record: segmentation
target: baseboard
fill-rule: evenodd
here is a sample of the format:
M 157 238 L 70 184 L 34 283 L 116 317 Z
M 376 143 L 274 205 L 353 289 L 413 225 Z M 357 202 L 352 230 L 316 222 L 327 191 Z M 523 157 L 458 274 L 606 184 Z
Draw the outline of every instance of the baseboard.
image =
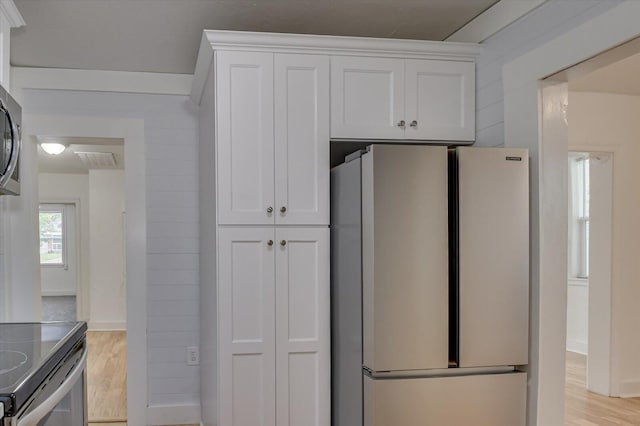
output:
M 201 408 L 199 404 L 193 404 L 189 405 L 159 406 L 149 406 L 147 409 L 147 421 L 148 425 L 172 425 L 201 424 Z
M 88 330 L 103 331 L 126 331 L 126 321 L 101 322 L 95 321 L 89 321 L 88 326 Z
M 625 381 L 621 381 L 619 385 L 619 397 L 625 398 L 640 397 L 640 380 L 627 380 Z
M 583 355 L 587 355 L 588 353 L 588 343 L 586 342 L 574 339 L 568 339 L 566 349 L 571 352 L 575 352 Z
M 65 296 L 76 296 L 76 294 L 74 291 L 62 290 L 48 290 L 44 291 L 44 290 L 41 292 L 41 296 L 44 297 Z

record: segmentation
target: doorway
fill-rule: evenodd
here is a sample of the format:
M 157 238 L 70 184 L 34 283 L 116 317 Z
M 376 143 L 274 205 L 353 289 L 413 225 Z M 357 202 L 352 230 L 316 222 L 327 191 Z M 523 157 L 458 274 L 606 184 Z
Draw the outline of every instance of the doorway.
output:
M 87 365 L 87 395 L 89 424 L 127 422 L 127 362 L 125 220 L 125 207 L 124 140 L 117 138 L 54 136 L 37 137 L 38 163 L 39 173 L 41 278 L 43 320 L 82 320 L 88 323 L 87 341 L 89 349 Z M 46 144 L 58 144 L 63 152 L 53 155 L 44 149 Z M 51 288 L 56 283 L 67 291 L 58 295 Z

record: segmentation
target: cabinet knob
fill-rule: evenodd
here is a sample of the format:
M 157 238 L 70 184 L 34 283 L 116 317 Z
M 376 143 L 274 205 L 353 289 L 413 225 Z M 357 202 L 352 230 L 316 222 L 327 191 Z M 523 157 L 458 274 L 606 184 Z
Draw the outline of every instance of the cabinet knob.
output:
M 285 212 L 286 214 L 287 208 L 284 206 L 283 206 L 280 208 L 280 212 L 284 214 Z
M 280 244 L 282 247 L 286 246 L 287 242 L 285 240 L 281 240 L 280 243 Z
M 274 241 L 272 240 L 268 240 L 267 243 L 267 245 L 271 247 L 272 245 L 273 247 Z
M 268 207 L 266 210 L 268 214 L 274 213 L 273 212 L 273 207 Z
M 403 128 L 405 128 L 406 123 L 404 122 L 406 121 L 402 120 L 398 122 L 397 126 Z
M 413 120 L 410 124 L 410 126 L 416 128 L 418 124 L 416 120 Z

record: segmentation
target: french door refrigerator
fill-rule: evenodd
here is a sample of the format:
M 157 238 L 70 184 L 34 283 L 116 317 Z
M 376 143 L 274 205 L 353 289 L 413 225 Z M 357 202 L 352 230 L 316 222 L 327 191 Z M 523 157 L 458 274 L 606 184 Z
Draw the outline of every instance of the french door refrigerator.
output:
M 469 426 L 473 425 L 514 426 L 525 425 L 526 375 L 520 368 L 528 363 L 529 257 L 529 197 L 528 152 L 520 149 L 389 145 L 372 145 L 364 152 L 355 153 L 331 171 L 332 414 L 333 426 Z

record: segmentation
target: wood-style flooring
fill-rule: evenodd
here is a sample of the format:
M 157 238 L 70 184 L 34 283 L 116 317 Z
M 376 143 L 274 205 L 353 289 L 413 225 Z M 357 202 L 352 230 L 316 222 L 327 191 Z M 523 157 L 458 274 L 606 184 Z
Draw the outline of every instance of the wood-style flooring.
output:
M 611 398 L 596 394 L 586 390 L 586 356 L 567 351 L 567 362 L 565 396 L 565 426 L 640 426 L 640 398 Z
M 88 331 L 87 338 L 89 352 L 87 364 L 87 384 L 88 418 L 90 423 L 99 422 L 104 426 L 126 422 L 127 416 L 126 361 L 126 331 Z

